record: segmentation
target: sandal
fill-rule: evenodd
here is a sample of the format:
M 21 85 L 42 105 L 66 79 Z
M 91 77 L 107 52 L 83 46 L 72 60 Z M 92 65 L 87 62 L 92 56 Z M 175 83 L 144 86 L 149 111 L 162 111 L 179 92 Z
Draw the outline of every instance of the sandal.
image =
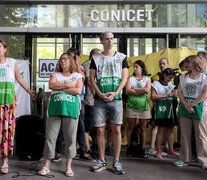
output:
M 66 174 L 64 174 L 68 177 L 70 177 L 74 176 L 74 174 L 71 168 L 67 168 L 66 170 Z
M 50 170 L 48 168 L 44 167 L 43 167 L 43 169 L 39 171 L 38 170 L 38 174 L 44 176 L 50 172 Z
M 3 174 L 7 174 L 9 169 L 9 167 L 1 167 L 1 173 Z

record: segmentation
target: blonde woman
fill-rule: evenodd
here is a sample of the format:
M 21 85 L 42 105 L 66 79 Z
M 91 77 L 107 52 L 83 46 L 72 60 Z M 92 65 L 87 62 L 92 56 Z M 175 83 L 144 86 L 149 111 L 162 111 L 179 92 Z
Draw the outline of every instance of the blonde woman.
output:
M 55 154 L 55 149 L 56 141 L 60 128 L 62 122 L 63 132 L 65 143 L 66 168 L 66 176 L 73 176 L 74 174 L 71 168 L 72 159 L 76 154 L 76 136 L 78 123 L 79 111 L 79 96 L 81 93 L 83 85 L 82 80 L 82 75 L 76 72 L 76 67 L 75 62 L 73 58 L 70 54 L 65 53 L 60 56 L 58 72 L 53 73 L 50 78 L 49 87 L 52 91 L 48 109 L 48 114 L 49 118 L 47 119 L 46 126 L 46 138 L 44 150 L 44 156 L 45 160 L 44 163 L 44 167 L 37 173 L 41 175 L 45 175 L 50 172 L 49 168 L 50 160 L 54 158 Z
M 203 73 L 205 70 L 205 66 L 202 60 L 197 56 L 193 55 L 186 58 L 186 66 L 188 73 L 184 74 L 180 76 L 180 82 L 178 88 L 178 95 L 180 99 L 179 110 L 181 137 L 180 160 L 175 162 L 175 166 L 181 167 L 187 165 L 192 161 L 191 139 L 192 131 L 192 127 L 194 127 L 195 133 L 196 148 L 197 154 L 197 158 L 202 164 L 202 169 L 207 169 L 207 134 L 206 130 L 207 124 L 207 107 L 205 107 L 203 101 L 207 94 L 207 76 Z

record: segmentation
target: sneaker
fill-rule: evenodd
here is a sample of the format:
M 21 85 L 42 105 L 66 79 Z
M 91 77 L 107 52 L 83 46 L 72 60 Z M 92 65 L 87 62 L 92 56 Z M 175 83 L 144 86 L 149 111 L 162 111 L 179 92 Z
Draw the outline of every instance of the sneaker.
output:
M 171 151 L 167 153 L 167 155 L 168 157 L 172 157 L 179 158 L 179 154 L 174 151 Z
M 157 150 L 155 157 L 161 159 L 163 159 L 162 154 L 162 152 L 158 152 Z
M 204 170 L 207 170 L 207 162 L 204 162 L 202 166 L 203 171 Z
M 148 154 L 147 156 L 145 149 L 141 149 L 141 151 L 139 157 L 142 158 L 148 158 Z
M 105 154 L 109 156 L 113 156 L 114 155 L 114 151 L 112 147 L 111 146 L 107 146 L 105 150 Z
M 187 166 L 189 164 L 187 163 L 186 163 L 181 160 L 178 160 L 174 162 L 174 164 L 176 167 L 180 167 Z
M 89 155 L 80 155 L 79 159 L 82 160 L 90 162 L 95 162 L 94 158 L 93 160 Z
M 92 171 L 97 172 L 99 172 L 106 169 L 107 165 L 106 161 L 105 161 L 101 159 L 99 160 L 95 163 L 97 164 L 92 167 Z
M 155 154 L 155 152 L 154 148 L 150 147 L 148 149 L 147 147 L 146 153 L 149 154 Z
M 55 158 L 51 159 L 52 162 L 58 162 L 62 160 L 62 155 L 61 154 L 57 154 L 56 153 Z
M 113 166 L 112 171 L 113 169 L 114 173 L 119 175 L 124 174 L 124 171 L 122 165 L 119 161 L 115 160 L 113 162 Z

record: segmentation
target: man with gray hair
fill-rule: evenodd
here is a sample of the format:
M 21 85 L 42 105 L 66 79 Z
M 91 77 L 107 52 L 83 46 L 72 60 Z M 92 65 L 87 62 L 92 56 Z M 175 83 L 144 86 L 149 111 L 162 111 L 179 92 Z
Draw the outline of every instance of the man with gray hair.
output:
M 105 160 L 105 137 L 104 135 L 106 123 L 106 116 L 108 112 L 109 114 L 111 123 L 112 135 L 112 139 L 114 148 L 114 152 L 113 171 L 117 174 L 124 174 L 124 171 L 122 165 L 119 161 L 120 152 L 121 148 L 121 125 L 123 122 L 123 108 L 121 92 L 126 83 L 128 75 L 128 67 L 127 58 L 124 54 L 117 52 L 113 51 L 113 45 L 114 35 L 110 32 L 103 32 L 100 37 L 101 44 L 103 45 L 104 51 L 101 53 L 94 56 L 91 62 L 90 69 L 90 80 L 93 87 L 96 93 L 95 95 L 94 110 L 94 125 L 97 131 L 97 141 L 100 157 L 96 164 L 91 169 L 96 172 L 106 169 L 107 164 Z

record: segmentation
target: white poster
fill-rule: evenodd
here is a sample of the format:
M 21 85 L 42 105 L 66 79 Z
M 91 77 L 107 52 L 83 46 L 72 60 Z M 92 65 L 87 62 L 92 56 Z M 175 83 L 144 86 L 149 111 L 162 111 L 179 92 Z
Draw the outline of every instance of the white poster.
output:
M 16 117 L 18 117 L 23 115 L 27 115 L 31 114 L 31 108 L 30 99 L 31 99 L 29 94 L 24 90 L 18 82 L 15 82 L 15 91 L 17 99 L 17 113 Z M 28 86 L 29 88 L 30 86 L 30 80 L 29 65 L 29 61 L 27 60 L 17 60 L 16 58 L 16 62 L 20 73 L 22 77 Z
M 39 59 L 39 78 L 49 78 L 50 76 L 55 70 L 58 60 L 56 59 Z

